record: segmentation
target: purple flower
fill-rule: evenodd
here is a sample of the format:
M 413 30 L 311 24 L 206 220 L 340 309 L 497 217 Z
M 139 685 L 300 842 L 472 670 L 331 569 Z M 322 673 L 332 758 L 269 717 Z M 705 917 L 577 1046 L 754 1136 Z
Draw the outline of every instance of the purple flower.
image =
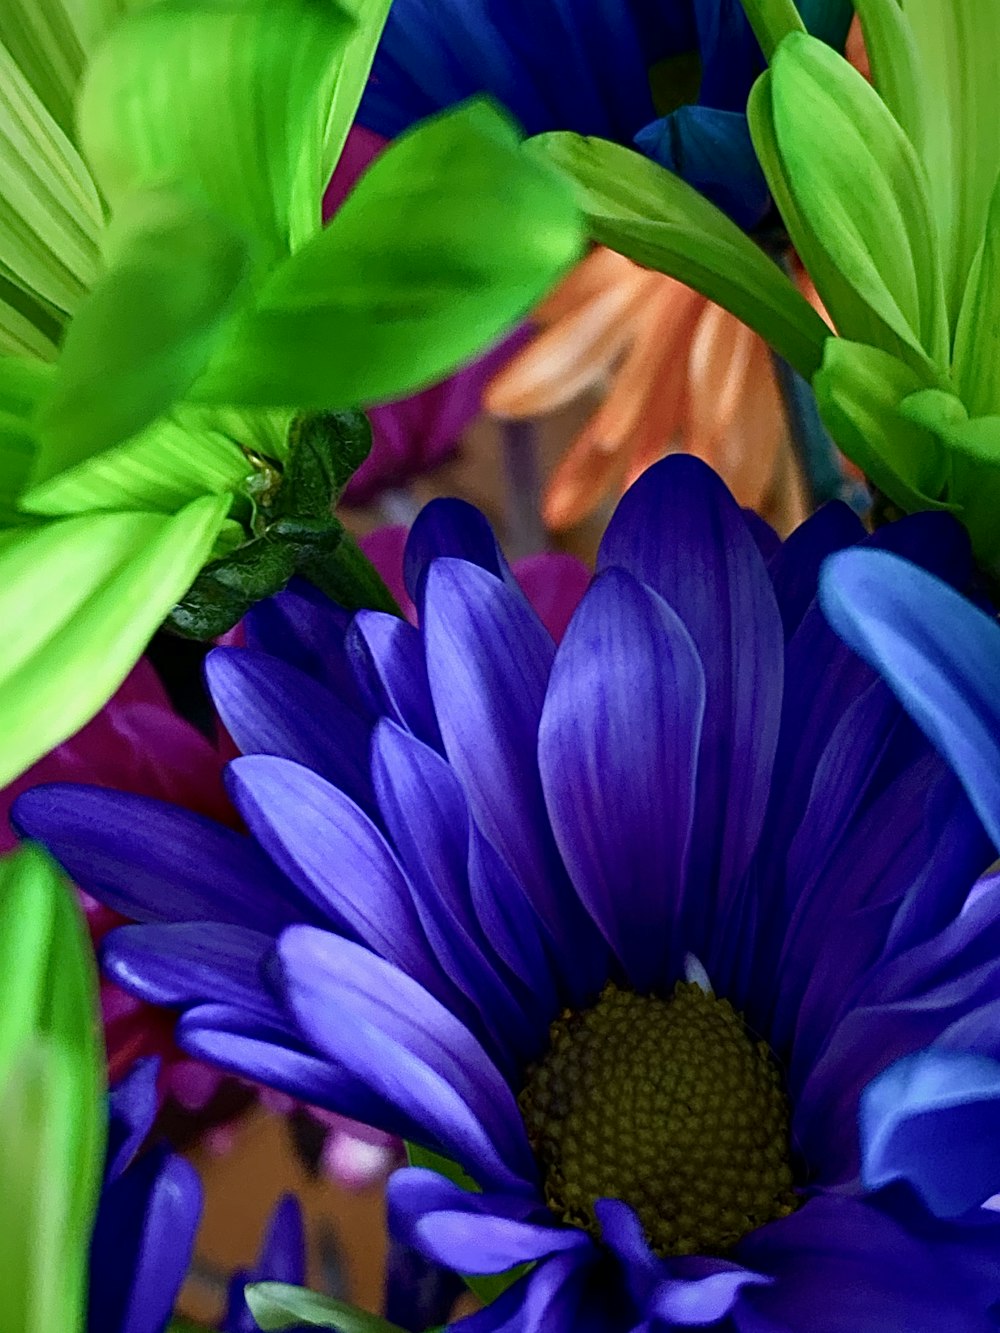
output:
M 110 1094 L 108 1148 L 105 1178 L 91 1243 L 88 1324 L 89 1333 L 162 1333 L 172 1313 L 179 1290 L 187 1274 L 202 1206 L 202 1187 L 193 1166 L 161 1145 L 139 1155 L 158 1111 L 156 1059 L 139 1060 Z
M 513 580 L 484 518 L 455 501 L 428 507 L 408 540 L 405 572 L 422 628 L 366 612 L 351 620 L 305 593 L 285 594 L 253 618 L 249 651 L 219 650 L 208 666 L 215 702 L 242 752 L 227 775 L 250 838 L 152 802 L 64 785 L 22 796 L 15 816 L 93 893 L 144 924 L 112 935 L 104 959 L 118 983 L 184 1010 L 178 1029 L 190 1051 L 405 1138 L 459 1165 L 480 1187 L 472 1192 L 425 1168 L 402 1169 L 390 1183 L 390 1214 L 399 1240 L 458 1272 L 486 1274 L 532 1265 L 494 1304 L 461 1325 L 469 1333 L 724 1327 L 742 1333 L 986 1333 L 1000 1292 L 1000 1218 L 982 1205 L 1000 1186 L 999 930 L 990 880 L 969 892 L 995 853 L 959 782 L 876 675 L 832 634 L 815 601 L 818 568 L 829 553 L 856 543 L 911 556 L 959 588 L 972 576 L 967 538 L 947 515 L 915 515 L 869 538 L 845 506 L 826 507 L 782 545 L 760 521 L 743 515 L 713 472 L 690 457 L 668 457 L 622 499 L 601 547 L 597 570 L 558 648 Z

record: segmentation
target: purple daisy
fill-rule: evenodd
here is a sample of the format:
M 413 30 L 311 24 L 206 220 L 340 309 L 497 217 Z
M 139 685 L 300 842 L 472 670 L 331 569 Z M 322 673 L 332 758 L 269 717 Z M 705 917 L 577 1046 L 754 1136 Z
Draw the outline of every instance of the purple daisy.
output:
M 470 1275 L 530 1266 L 491 1306 L 460 1323 L 465 1333 L 625 1333 L 712 1325 L 737 1333 L 986 1333 L 1000 1297 L 1000 1216 L 982 1206 L 998 1189 L 1000 926 L 992 881 L 968 894 L 995 853 L 959 782 L 872 670 L 834 636 L 814 599 L 819 567 L 829 553 L 859 542 L 910 557 L 961 589 L 972 576 L 967 539 L 946 515 L 915 515 L 869 538 L 845 506 L 826 507 L 782 545 L 695 459 L 672 456 L 646 473 L 618 505 L 591 581 L 558 648 L 517 586 L 483 517 L 456 501 L 427 508 L 407 543 L 406 576 L 422 627 L 364 611 L 352 620 L 303 592 L 282 595 L 252 616 L 249 650 L 218 650 L 208 662 L 214 700 L 241 751 L 227 778 L 250 837 L 149 800 L 65 785 L 22 796 L 15 816 L 91 893 L 140 922 L 109 937 L 104 962 L 116 980 L 145 998 L 181 1008 L 180 1039 L 193 1053 L 403 1137 L 460 1167 L 475 1189 L 414 1165 L 389 1183 L 395 1234 L 430 1259 Z

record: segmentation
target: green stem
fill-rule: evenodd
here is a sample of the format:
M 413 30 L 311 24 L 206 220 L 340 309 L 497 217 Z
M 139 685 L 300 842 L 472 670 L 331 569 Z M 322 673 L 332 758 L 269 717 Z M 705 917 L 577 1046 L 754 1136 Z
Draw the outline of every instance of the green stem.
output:
M 334 551 L 315 554 L 299 564 L 297 571 L 333 600 L 349 611 L 371 609 L 402 616 L 401 609 L 375 568 L 349 533 L 345 532 Z

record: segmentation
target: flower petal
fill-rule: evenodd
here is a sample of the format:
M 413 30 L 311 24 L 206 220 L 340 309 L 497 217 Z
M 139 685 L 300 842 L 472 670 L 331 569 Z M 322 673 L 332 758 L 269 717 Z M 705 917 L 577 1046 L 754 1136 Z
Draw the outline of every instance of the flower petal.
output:
M 103 969 L 117 984 L 151 1004 L 182 1007 L 209 1002 L 243 1005 L 252 1010 L 256 996 L 264 987 L 259 975 L 264 962 L 274 945 L 274 938 L 239 926 L 214 922 L 185 923 L 161 925 L 129 926 L 112 931 L 103 944 L 101 954 Z
M 557 1226 L 549 1213 L 550 1223 L 529 1221 L 534 1212 L 545 1218 L 547 1211 L 540 1202 L 509 1195 L 490 1195 L 466 1191 L 434 1172 L 419 1168 L 405 1168 L 393 1173 L 386 1192 L 392 1233 L 430 1259 L 456 1271 L 473 1274 L 500 1274 L 522 1263 L 531 1262 L 561 1251 L 592 1248 L 588 1235 L 578 1228 Z
M 387 716 L 431 746 L 440 749 L 442 744 L 430 692 L 421 636 L 415 628 L 396 616 L 374 611 L 361 611 L 354 617 L 346 637 L 346 646 L 357 686 L 368 708 L 376 716 Z
M 523 596 L 489 522 L 477 508 L 465 501 L 452 498 L 436 498 L 423 507 L 411 527 L 404 552 L 404 575 L 407 591 L 415 604 L 421 607 L 426 576 L 432 561 L 441 558 L 458 559 L 478 566 L 500 579 L 513 591 Z
M 251 840 L 196 814 L 143 797 L 74 784 L 54 784 L 33 789 L 20 797 L 15 806 L 16 823 L 25 834 L 43 843 L 81 887 L 126 917 L 139 921 L 223 921 L 272 934 L 309 914 L 308 906 Z
M 860 519 L 847 505 L 839 501 L 833 501 L 824 505 L 790 534 L 768 565 L 775 588 L 787 638 L 791 638 L 817 594 L 820 569 L 824 560 L 837 551 L 856 544 L 865 537 L 865 529 Z
M 539 761 L 550 821 L 578 893 L 624 966 L 633 985 L 644 991 L 663 979 L 680 949 L 694 947 L 679 937 L 698 768 L 697 758 L 704 703 L 704 677 L 698 655 L 682 622 L 662 599 L 621 569 L 610 569 L 594 580 L 557 653 L 539 730 Z
M 292 927 L 283 934 L 279 947 L 285 996 L 303 1033 L 380 1098 L 423 1125 L 422 1139 L 459 1163 L 482 1185 L 496 1184 L 522 1192 L 529 1188 L 536 1171 L 514 1095 L 479 1045 L 458 1020 L 411 978 L 357 944 L 309 927 Z
M 821 590 L 822 609 L 839 635 L 882 675 L 908 711 L 954 767 L 996 847 L 1000 849 L 1000 627 L 952 589 L 920 569 L 886 552 L 847 551 L 831 559 L 824 571 Z
M 692 886 L 719 885 L 715 898 L 695 891 L 686 900 L 689 947 L 702 952 L 707 930 L 715 928 L 711 907 L 730 902 L 748 866 L 762 829 L 778 737 L 784 668 L 784 636 L 774 590 L 762 558 L 739 507 L 717 474 L 695 457 L 674 454 L 648 470 L 622 498 L 601 544 L 597 568 L 622 567 L 660 594 L 683 621 L 705 668 L 705 709 L 698 768 L 698 789 L 689 872 Z
M 367 767 L 370 725 L 330 691 L 299 670 L 269 655 L 246 649 L 216 648 L 205 661 L 206 680 L 221 718 L 243 755 L 274 755 L 303 764 L 335 784 L 370 811 L 373 801 Z
M 421 927 L 406 876 L 378 828 L 349 797 L 314 772 L 286 759 L 260 755 L 234 760 L 227 773 L 230 794 L 253 833 L 285 873 L 334 926 L 402 968 L 436 993 L 444 989 L 442 974 Z
M 957 1218 L 980 1206 L 1000 1190 L 1000 1062 L 980 1055 L 930 1049 L 899 1060 L 871 1082 L 861 1095 L 859 1119 L 862 1157 L 862 1181 L 867 1190 L 876 1190 L 897 1180 L 907 1180 L 937 1218 Z
M 254 605 L 243 620 L 247 648 L 268 654 L 304 672 L 331 690 L 352 707 L 361 706 L 344 650 L 344 640 L 351 616 L 304 580 L 293 579 L 283 591 Z

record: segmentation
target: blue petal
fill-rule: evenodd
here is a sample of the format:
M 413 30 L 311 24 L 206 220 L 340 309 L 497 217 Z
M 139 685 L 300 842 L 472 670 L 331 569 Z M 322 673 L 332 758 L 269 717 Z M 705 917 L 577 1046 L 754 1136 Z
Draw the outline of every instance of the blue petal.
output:
M 253 1007 L 257 996 L 264 988 L 260 975 L 264 960 L 274 945 L 273 937 L 239 926 L 214 922 L 193 922 L 161 925 L 129 926 L 112 931 L 102 947 L 102 965 L 107 974 L 124 989 L 154 1005 L 184 1007 L 208 1001 Z
M 746 117 L 742 110 L 723 110 L 710 107 L 685 105 L 674 112 L 647 125 L 635 136 L 636 148 L 666 169 L 680 176 L 724 211 L 741 227 L 749 230 L 761 221 L 770 204 L 768 186 L 755 156 Z
M 574 1249 L 591 1249 L 592 1243 L 586 1233 L 575 1227 L 559 1227 L 540 1199 L 526 1200 L 519 1196 L 482 1194 L 465 1190 L 432 1171 L 411 1167 L 393 1173 L 386 1192 L 392 1233 L 427 1257 L 454 1270 L 472 1274 L 500 1274 L 522 1263 L 537 1261 L 551 1254 Z
M 470 818 L 460 785 L 446 762 L 435 752 L 388 720 L 376 727 L 372 757 L 373 776 L 381 812 L 406 870 L 415 907 L 429 942 L 446 973 L 465 999 L 457 1014 L 508 1061 L 516 1051 L 521 1063 L 537 1054 L 547 1032 L 547 1015 L 530 1022 L 503 975 L 506 971 L 481 928 L 474 911 L 468 881 Z M 523 999 L 534 1012 L 538 999 L 522 992 Z
M 960 1264 L 864 1201 L 834 1196 L 820 1196 L 807 1201 L 795 1214 L 750 1233 L 738 1246 L 734 1258 L 775 1279 L 771 1285 L 744 1288 L 737 1314 L 739 1333 L 774 1333 L 778 1330 L 807 1330 L 811 1333 L 972 1333 L 988 1333 L 996 1324 L 979 1300 L 979 1288 L 964 1288 Z
M 435 559 L 427 575 L 424 616 L 427 662 L 433 698 L 449 762 L 463 786 L 473 818 L 528 891 L 541 921 L 555 940 L 568 983 L 580 994 L 595 983 L 600 967 L 596 931 L 580 907 L 558 855 L 546 815 L 537 758 L 538 728 L 555 649 L 553 641 L 521 594 L 478 566 L 454 559 Z
M 357 708 L 361 705 L 344 650 L 344 640 L 351 616 L 307 582 L 295 579 L 281 593 L 257 603 L 243 620 L 248 648 L 263 652 L 301 670 L 329 689 L 350 706 Z
M 578 893 L 620 959 L 633 986 L 644 991 L 664 980 L 686 946 L 681 929 L 698 768 L 697 761 L 706 684 L 699 656 L 683 623 L 662 599 L 619 568 L 600 574 L 585 596 L 558 650 L 539 731 L 539 760 L 550 821 Z
M 415 628 L 395 616 L 373 611 L 361 611 L 355 617 L 347 634 L 346 644 L 356 684 L 370 712 L 376 716 L 387 716 L 428 744 L 440 750 L 441 740 L 430 694 L 421 636 Z
M 251 830 L 284 872 L 336 928 L 408 971 L 437 994 L 442 988 L 443 976 L 421 927 L 405 873 L 377 827 L 348 796 L 310 770 L 290 761 L 265 755 L 235 760 L 228 771 L 230 793 Z
M 363 807 L 371 811 L 373 802 L 367 766 L 370 725 L 333 693 L 301 671 L 265 654 L 247 649 L 216 648 L 206 659 L 206 678 L 219 714 L 243 755 L 274 755 L 305 765 L 345 791 Z
M 285 995 L 301 1030 L 339 1065 L 349 1070 L 378 1098 L 424 1125 L 423 1142 L 431 1138 L 483 1186 L 494 1184 L 520 1192 L 530 1191 L 536 1170 L 513 1093 L 480 1046 L 457 1019 L 412 979 L 355 943 L 308 927 L 291 927 L 279 941 Z
M 598 568 L 621 567 L 658 592 L 678 615 L 693 640 L 705 672 L 706 702 L 698 767 L 699 778 L 690 870 L 690 883 L 698 889 L 687 900 L 687 948 L 702 956 L 708 938 L 718 934 L 709 904 L 727 907 L 741 882 L 759 839 L 767 804 L 779 727 L 784 671 L 784 637 L 774 589 L 757 546 L 738 506 L 717 474 L 695 457 L 674 455 L 651 467 L 623 496 L 600 545 Z M 715 896 L 702 892 L 705 885 L 718 885 Z
M 158 1108 L 157 1080 L 160 1062 L 158 1058 L 145 1058 L 137 1061 L 111 1091 L 109 1097 L 109 1118 L 105 1176 L 108 1181 L 116 1180 L 133 1160 L 152 1127 Z
M 202 1203 L 201 1184 L 193 1167 L 182 1158 L 155 1148 L 104 1190 L 91 1241 L 88 1328 L 91 1333 L 162 1333 L 188 1271 Z
M 820 570 L 825 559 L 839 550 L 855 545 L 865 537 L 865 529 L 859 518 L 847 505 L 836 500 L 824 505 L 791 533 L 768 564 L 768 569 L 774 583 L 787 639 L 791 638 L 817 595 Z
M 873 551 L 850 551 L 833 557 L 823 571 L 820 602 L 831 624 L 841 637 L 881 674 L 909 712 L 954 767 L 995 846 L 1000 850 L 1000 627 L 945 584 L 891 554 Z
M 451 498 L 437 498 L 425 505 L 415 519 L 407 538 L 404 556 L 404 577 L 408 593 L 416 606 L 422 606 L 426 576 L 432 562 L 440 558 L 458 559 L 476 565 L 499 578 L 515 593 L 520 594 L 520 589 L 488 520 L 476 507 L 465 501 Z
M 915 1189 L 935 1217 L 958 1218 L 1000 1191 L 1000 1061 L 962 1052 L 929 1049 L 896 1062 L 870 1083 L 861 1096 L 859 1120 L 862 1157 L 862 1184 L 871 1191 L 903 1179 Z
M 286 1193 L 277 1203 L 268 1221 L 267 1229 L 258 1259 L 251 1269 L 238 1271 L 230 1281 L 228 1306 L 219 1333 L 258 1333 L 258 1326 L 247 1305 L 244 1293 L 245 1286 L 251 1283 L 270 1281 L 299 1286 L 304 1284 L 306 1276 L 306 1240 L 301 1209 L 294 1196 Z
M 55 784 L 29 790 L 15 803 L 14 818 L 25 834 L 43 843 L 77 884 L 127 918 L 148 922 L 213 920 L 246 926 L 272 935 L 308 914 L 308 906 L 251 839 L 186 810 L 140 796 L 71 784 Z

